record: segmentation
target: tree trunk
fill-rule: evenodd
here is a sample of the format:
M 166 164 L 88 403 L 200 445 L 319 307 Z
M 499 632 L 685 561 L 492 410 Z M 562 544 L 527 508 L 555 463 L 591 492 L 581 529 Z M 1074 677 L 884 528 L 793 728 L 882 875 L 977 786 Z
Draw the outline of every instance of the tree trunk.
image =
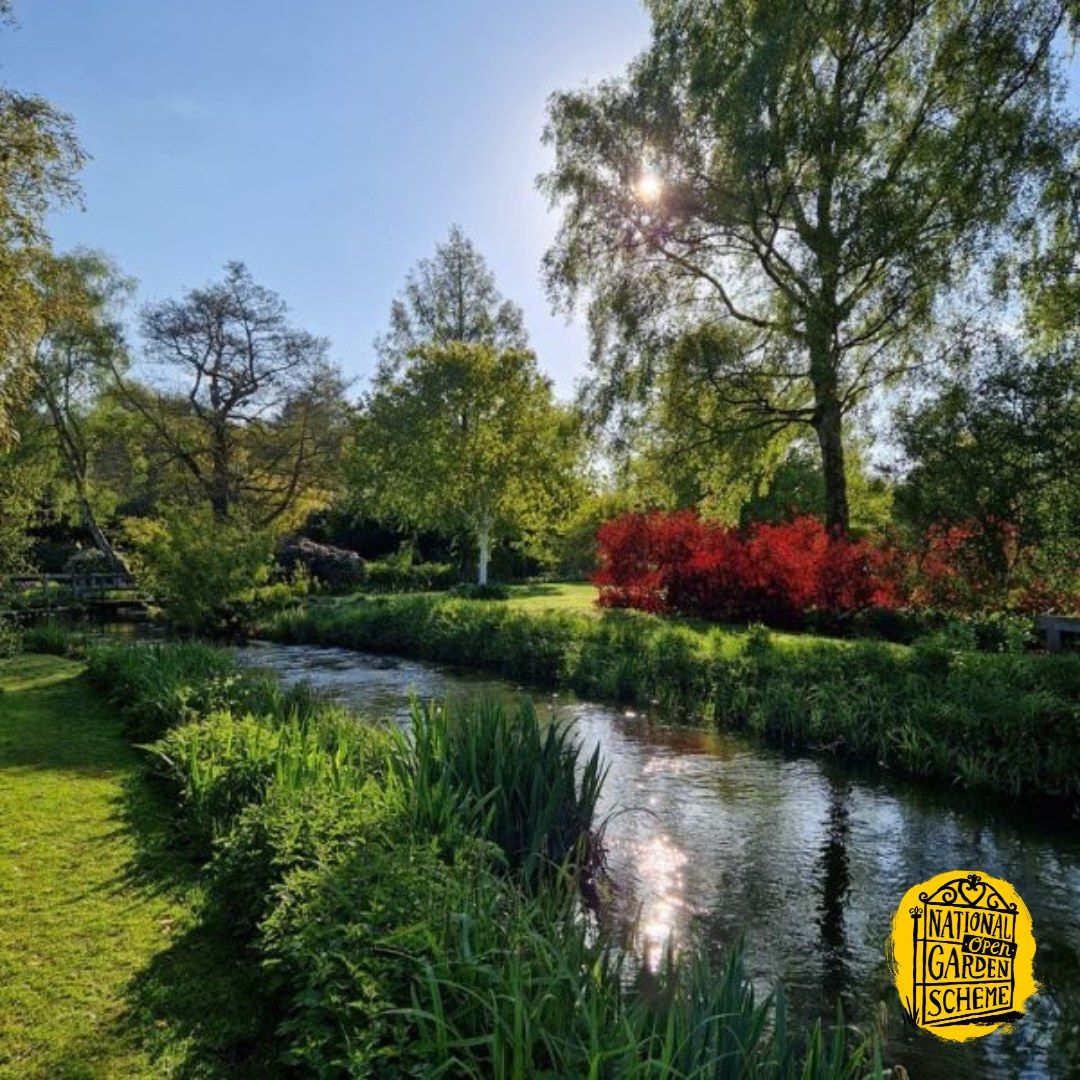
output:
M 477 580 L 479 585 L 484 586 L 488 584 L 488 568 L 490 557 L 490 524 L 485 520 L 479 531 L 479 546 L 478 575 Z
M 75 487 L 82 520 L 97 549 L 117 571 L 127 573 L 127 567 L 104 533 L 96 519 L 88 494 L 86 456 L 81 436 L 69 429 L 68 420 L 57 399 L 42 379 L 40 384 L 56 433 L 60 453 L 66 464 Z
M 96 547 L 109 562 L 110 566 L 118 572 L 127 573 L 127 566 L 111 544 L 98 523 L 86 494 L 80 489 L 78 497 L 83 522 L 91 536 Z
M 814 409 L 812 423 L 820 446 L 825 493 L 825 525 L 831 536 L 838 538 L 847 534 L 849 522 L 843 438 L 843 411 L 838 390 L 839 360 L 834 348 L 836 326 L 829 318 L 810 319 L 807 340 L 810 356 L 810 371 L 814 397 Z
M 821 453 L 825 493 L 825 522 L 830 535 L 836 538 L 846 535 L 849 525 L 849 516 L 842 430 L 842 416 L 839 404 L 835 399 L 817 407 L 814 425 Z
M 230 457 L 227 432 L 224 421 L 217 420 L 212 427 L 211 472 L 209 497 L 213 514 L 218 521 L 225 521 L 230 517 L 231 503 Z

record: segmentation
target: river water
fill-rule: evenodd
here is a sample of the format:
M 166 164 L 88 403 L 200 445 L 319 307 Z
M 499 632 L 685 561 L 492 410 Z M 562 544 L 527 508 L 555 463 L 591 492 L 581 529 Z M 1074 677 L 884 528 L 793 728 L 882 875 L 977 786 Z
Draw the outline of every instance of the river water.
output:
M 440 701 L 477 693 L 514 696 L 530 693 L 540 706 L 568 719 L 588 751 L 598 744 L 609 769 L 600 815 L 607 818 L 606 845 L 618 916 L 644 963 L 655 963 L 664 945 L 726 948 L 743 939 L 747 969 L 763 990 L 782 981 L 792 1011 L 801 1018 L 832 1017 L 840 1000 L 849 1019 L 867 1025 L 885 1002 L 889 1011 L 887 1060 L 904 1064 L 913 1078 L 1080 1076 L 1080 827 L 1051 813 L 963 797 L 848 770 L 823 759 L 778 754 L 738 736 L 668 724 L 658 717 L 544 693 L 468 672 L 330 648 L 253 644 L 238 651 L 245 662 L 269 668 L 287 683 L 304 679 L 367 717 L 406 721 L 411 695 Z M 1012 882 L 1031 910 L 1038 947 L 1035 975 L 1042 989 L 1013 1033 L 993 1035 L 963 1044 L 945 1042 L 904 1023 L 882 952 L 893 912 L 907 888 L 942 871 L 975 869 Z

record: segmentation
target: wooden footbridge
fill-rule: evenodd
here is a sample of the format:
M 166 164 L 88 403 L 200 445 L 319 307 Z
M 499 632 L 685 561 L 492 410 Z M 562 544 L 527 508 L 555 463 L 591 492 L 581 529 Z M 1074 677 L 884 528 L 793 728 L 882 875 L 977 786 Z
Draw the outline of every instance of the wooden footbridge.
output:
M 84 614 L 104 618 L 134 611 L 145 611 L 150 600 L 140 592 L 136 581 L 130 573 L 108 572 L 57 574 L 17 574 L 0 577 L 0 613 L 19 618 L 24 616 L 30 619 L 44 615 Z

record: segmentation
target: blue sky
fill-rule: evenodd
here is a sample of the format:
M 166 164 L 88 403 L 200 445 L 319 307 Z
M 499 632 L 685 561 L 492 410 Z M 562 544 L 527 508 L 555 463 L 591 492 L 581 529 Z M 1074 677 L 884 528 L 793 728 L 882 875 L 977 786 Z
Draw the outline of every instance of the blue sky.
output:
M 159 299 L 214 278 L 226 260 L 243 259 L 259 280 L 284 295 L 300 325 L 331 338 L 335 357 L 350 375 L 362 379 L 373 367 L 372 339 L 385 328 L 389 305 L 408 269 L 458 222 L 486 255 L 504 292 L 523 306 L 535 348 L 564 396 L 584 367 L 587 340 L 580 316 L 572 325 L 549 311 L 538 266 L 556 225 L 534 183 L 549 157 L 540 140 L 548 94 L 618 72 L 647 43 L 648 19 L 637 0 L 210 0 L 15 0 L 19 28 L 0 34 L 0 80 L 19 89 L 41 93 L 72 114 L 92 160 L 84 172 L 85 210 L 61 212 L 52 225 L 58 246 L 99 246 L 140 282 L 139 301 Z
M 16 0 L 17 29 L 0 34 L 0 80 L 20 90 L 39 92 L 72 114 L 92 160 L 84 172 L 85 210 L 58 214 L 51 229 L 58 247 L 86 244 L 108 251 L 139 283 L 139 301 L 161 298 L 213 278 L 227 259 L 246 260 L 258 280 L 282 293 L 300 324 L 331 339 L 335 357 L 350 375 L 362 377 L 373 367 L 372 338 L 385 329 L 389 306 L 408 269 L 458 222 L 488 258 L 504 293 L 521 304 L 541 362 L 567 396 L 585 361 L 585 329 L 550 313 L 538 266 L 556 225 L 534 183 L 548 156 L 540 141 L 548 94 L 617 72 L 647 41 L 648 21 L 637 0 L 201 0 Z

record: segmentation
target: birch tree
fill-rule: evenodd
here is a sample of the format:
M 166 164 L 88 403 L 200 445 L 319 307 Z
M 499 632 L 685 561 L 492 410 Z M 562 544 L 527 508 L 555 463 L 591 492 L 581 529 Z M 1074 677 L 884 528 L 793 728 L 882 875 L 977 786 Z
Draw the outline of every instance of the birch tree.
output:
M 122 305 L 134 287 L 107 259 L 95 252 L 79 251 L 64 256 L 43 258 L 36 276 L 41 299 L 41 332 L 35 347 L 33 365 L 33 396 L 49 417 L 62 467 L 71 485 L 81 521 L 99 551 L 112 566 L 123 570 L 123 564 L 99 521 L 94 505 L 91 470 L 93 448 L 87 418 L 97 399 L 110 384 L 112 372 L 126 366 L 126 351 L 120 319 Z
M 808 425 L 817 439 L 825 478 L 827 523 L 835 533 L 847 529 L 849 514 L 844 465 L 845 422 L 870 393 L 902 375 L 918 352 L 911 347 L 942 291 L 990 262 L 996 244 L 1037 206 L 1037 194 L 1074 135 L 1061 99 L 1061 42 L 1069 7 L 1061 0 L 825 0 L 813 4 L 733 0 L 650 0 L 653 42 L 620 79 L 553 96 L 547 134 L 556 162 L 541 183 L 564 217 L 545 269 L 554 298 L 567 307 L 586 296 L 593 339 L 591 401 L 602 411 L 634 404 L 651 386 L 671 342 L 684 332 L 719 322 L 740 327 L 747 339 L 740 354 L 702 357 L 748 425 L 774 428 Z
M 543 533 L 565 510 L 572 495 L 576 445 L 572 417 L 553 400 L 551 384 L 539 371 L 534 355 L 524 350 L 455 343 L 416 349 L 396 375 L 387 374 L 363 404 L 353 470 L 354 492 L 383 517 L 408 526 L 467 534 L 476 547 L 478 584 L 487 584 L 492 547 L 497 538 Z

